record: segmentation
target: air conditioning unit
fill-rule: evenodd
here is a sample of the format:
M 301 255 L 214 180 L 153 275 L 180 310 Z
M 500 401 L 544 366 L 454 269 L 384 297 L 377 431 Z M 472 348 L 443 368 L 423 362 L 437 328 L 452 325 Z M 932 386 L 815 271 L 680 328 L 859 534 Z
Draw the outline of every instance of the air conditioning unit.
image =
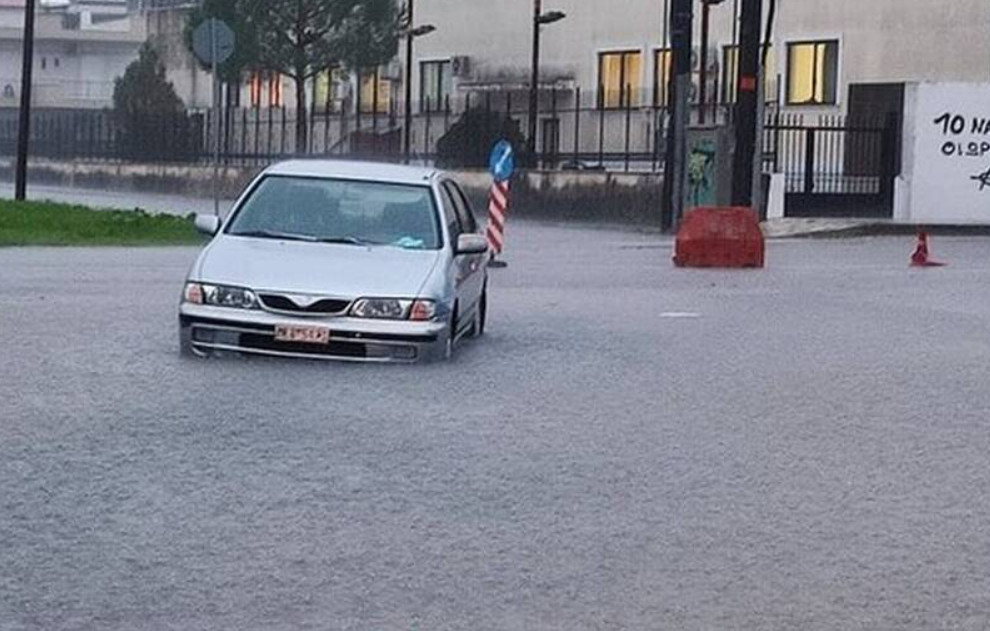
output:
M 451 60 L 451 66 L 452 76 L 458 78 L 463 78 L 468 77 L 471 71 L 471 58 L 467 56 L 454 56 Z
M 718 78 L 716 73 L 710 73 L 706 80 L 706 100 L 708 105 L 722 98 L 717 92 L 719 88 Z M 691 89 L 689 95 L 690 103 L 695 104 L 700 103 L 700 75 L 692 76 Z
M 707 72 L 712 73 L 717 72 L 720 66 L 719 61 L 719 52 L 717 48 L 711 47 L 708 52 L 708 56 L 707 63 L 708 67 Z M 692 49 L 691 58 L 691 65 L 692 73 L 701 73 L 701 50 L 699 46 Z

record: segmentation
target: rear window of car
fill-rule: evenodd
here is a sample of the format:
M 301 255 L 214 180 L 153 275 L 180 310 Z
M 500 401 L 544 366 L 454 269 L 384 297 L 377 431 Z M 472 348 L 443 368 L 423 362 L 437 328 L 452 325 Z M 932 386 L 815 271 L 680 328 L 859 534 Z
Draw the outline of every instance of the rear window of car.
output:
M 292 176 L 267 176 L 256 185 L 238 209 L 227 230 L 227 234 L 260 237 L 295 237 L 303 240 L 326 241 L 343 240 L 413 249 L 440 249 L 442 241 L 432 190 L 427 186 Z

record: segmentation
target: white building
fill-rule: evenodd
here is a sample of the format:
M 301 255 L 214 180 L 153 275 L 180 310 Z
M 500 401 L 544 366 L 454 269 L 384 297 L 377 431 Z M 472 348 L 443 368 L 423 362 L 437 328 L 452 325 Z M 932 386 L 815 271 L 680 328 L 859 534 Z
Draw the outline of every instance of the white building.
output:
M 137 52 L 145 39 L 143 25 L 127 14 L 127 0 L 41 0 L 36 18 L 32 102 L 40 108 L 102 108 L 111 106 L 114 82 L 137 56 Z M 0 107 L 18 107 L 19 101 L 25 0 L 0 0 Z
M 844 112 L 858 98 L 856 86 L 924 81 L 990 81 L 990 3 L 982 0 L 780 0 L 768 64 L 768 96 L 783 107 L 809 112 Z M 669 0 L 626 0 L 606 2 L 583 0 L 544 0 L 544 11 L 559 10 L 568 14 L 564 20 L 543 28 L 542 63 L 544 86 L 583 91 L 587 101 L 602 89 L 606 105 L 619 105 L 623 85 L 632 88 L 633 105 L 647 105 L 664 98 L 662 87 L 669 58 L 669 39 L 664 17 Z M 431 24 L 438 30 L 416 41 L 414 89 L 418 100 L 441 101 L 449 94 L 498 89 L 524 90 L 530 79 L 532 0 L 416 0 L 416 24 Z M 735 56 L 737 0 L 727 0 L 711 9 L 708 97 L 731 102 Z M 697 2 L 695 44 L 699 48 L 701 8 Z

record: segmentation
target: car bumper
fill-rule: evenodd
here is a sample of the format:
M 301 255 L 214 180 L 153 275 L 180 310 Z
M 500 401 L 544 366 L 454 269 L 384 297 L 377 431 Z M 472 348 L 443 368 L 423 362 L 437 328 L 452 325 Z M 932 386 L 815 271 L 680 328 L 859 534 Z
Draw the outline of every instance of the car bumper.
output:
M 284 357 L 370 362 L 410 362 L 441 357 L 447 341 L 448 332 L 446 324 L 435 322 L 377 321 L 343 317 L 318 318 L 285 316 L 264 311 L 245 311 L 201 305 L 182 304 L 179 313 L 180 335 L 194 353 L 204 355 L 214 352 L 232 352 Z M 274 328 L 278 325 L 324 326 L 331 330 L 329 344 L 316 344 L 276 341 Z

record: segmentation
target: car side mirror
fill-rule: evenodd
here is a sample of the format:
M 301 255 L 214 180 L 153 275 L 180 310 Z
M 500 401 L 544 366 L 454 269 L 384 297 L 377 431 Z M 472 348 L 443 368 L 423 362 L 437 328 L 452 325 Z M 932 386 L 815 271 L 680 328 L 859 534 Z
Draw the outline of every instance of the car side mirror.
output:
M 468 255 L 483 254 L 488 251 L 488 245 L 487 240 L 483 235 L 470 233 L 458 235 L 456 250 L 456 255 Z
M 220 228 L 221 224 L 220 218 L 214 215 L 197 214 L 194 221 L 195 228 L 200 232 L 208 236 L 212 236 L 216 235 Z

